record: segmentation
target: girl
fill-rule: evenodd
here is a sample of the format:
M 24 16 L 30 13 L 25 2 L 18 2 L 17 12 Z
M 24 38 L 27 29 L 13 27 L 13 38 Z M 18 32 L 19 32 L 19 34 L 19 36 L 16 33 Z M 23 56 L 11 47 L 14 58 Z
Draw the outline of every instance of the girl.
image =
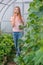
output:
M 14 9 L 14 13 L 12 17 L 11 18 L 11 23 L 13 30 L 13 34 L 14 40 L 16 51 L 16 55 L 20 55 L 19 41 L 18 43 L 18 41 L 22 36 L 23 29 L 20 29 L 19 27 L 20 25 L 24 25 L 23 17 L 21 16 L 21 12 L 19 6 L 16 6 Z

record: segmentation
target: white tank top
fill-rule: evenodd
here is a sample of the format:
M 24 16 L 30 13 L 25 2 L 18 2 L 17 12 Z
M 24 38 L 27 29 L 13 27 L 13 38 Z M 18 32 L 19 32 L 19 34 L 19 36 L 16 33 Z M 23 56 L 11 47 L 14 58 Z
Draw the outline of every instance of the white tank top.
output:
M 16 21 L 15 26 L 13 28 L 13 32 L 21 32 L 24 31 L 19 29 L 19 25 L 23 25 L 20 20 L 18 21 Z

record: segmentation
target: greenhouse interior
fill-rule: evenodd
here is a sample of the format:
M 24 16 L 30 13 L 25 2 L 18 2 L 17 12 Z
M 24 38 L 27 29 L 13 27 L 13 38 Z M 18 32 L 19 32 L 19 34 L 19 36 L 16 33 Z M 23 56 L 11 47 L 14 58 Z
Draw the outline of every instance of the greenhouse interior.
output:
M 43 65 L 43 0 L 0 0 L 0 65 Z M 17 27 L 21 23 L 24 25 L 20 25 L 20 26 L 19 30 Z M 18 22 L 17 23 L 14 21 L 18 20 Z M 18 11 L 16 11 L 17 8 Z M 22 33 L 20 32 L 23 31 Z M 23 20 L 22 18 L 23 16 Z M 15 25 L 16 25 L 17 25 L 16 27 Z M 17 28 L 17 30 L 15 29 Z
M 29 3 L 33 0 L 1 0 L 3 1 L 0 0 L 0 15 L 1 13 L 0 17 L 1 27 L 2 32 L 11 32 L 12 30 L 10 23 L 10 17 L 12 16 L 14 7 L 16 6 L 20 6 L 22 15 L 24 17 L 25 21 L 26 21 L 28 13 Z M 3 25 L 4 25 L 4 26 L 3 27 Z M 10 29 L 9 30 L 9 28 L 10 28 Z

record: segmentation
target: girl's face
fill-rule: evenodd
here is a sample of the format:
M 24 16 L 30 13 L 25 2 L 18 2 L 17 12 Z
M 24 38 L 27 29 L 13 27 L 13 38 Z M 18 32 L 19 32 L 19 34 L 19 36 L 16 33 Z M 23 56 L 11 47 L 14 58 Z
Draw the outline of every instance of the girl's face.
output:
M 19 14 L 19 9 L 17 8 L 14 9 L 14 14 L 17 15 Z

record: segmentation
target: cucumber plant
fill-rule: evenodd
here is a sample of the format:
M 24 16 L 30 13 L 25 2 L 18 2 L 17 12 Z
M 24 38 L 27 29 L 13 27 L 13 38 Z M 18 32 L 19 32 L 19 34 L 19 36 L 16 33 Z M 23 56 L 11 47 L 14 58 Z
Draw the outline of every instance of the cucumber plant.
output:
M 30 3 L 30 8 L 28 10 L 28 19 L 26 29 L 25 33 L 26 32 L 23 37 L 25 39 L 22 39 L 21 45 L 22 43 L 21 51 L 21 55 L 17 58 L 16 59 L 15 63 L 16 61 L 17 63 L 17 65 L 43 65 L 43 0 L 32 0 L 34 1 Z

